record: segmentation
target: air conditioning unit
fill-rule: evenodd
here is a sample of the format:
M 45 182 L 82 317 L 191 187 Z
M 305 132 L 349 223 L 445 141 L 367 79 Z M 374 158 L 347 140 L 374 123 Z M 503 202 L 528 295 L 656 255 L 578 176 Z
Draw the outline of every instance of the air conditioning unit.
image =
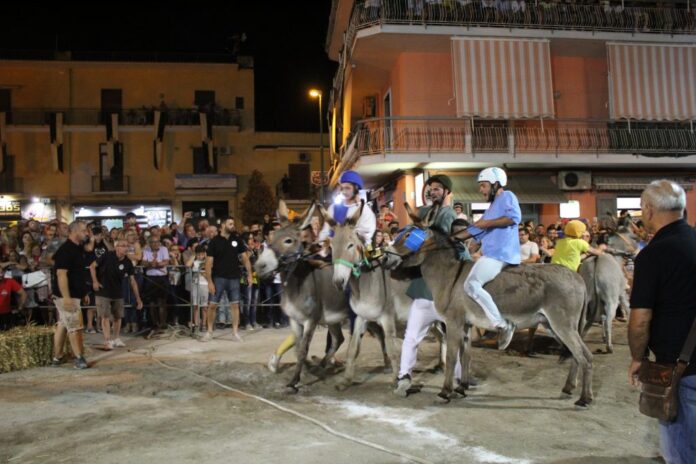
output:
M 590 190 L 592 187 L 592 181 L 591 172 L 587 171 L 560 171 L 558 174 L 558 187 L 562 190 Z
M 218 148 L 218 154 L 221 155 L 232 155 L 234 152 L 233 146 L 221 146 L 219 147 Z
M 311 158 L 309 153 L 304 152 L 300 152 L 302 153 L 299 153 L 299 157 L 298 157 L 300 162 L 310 162 Z

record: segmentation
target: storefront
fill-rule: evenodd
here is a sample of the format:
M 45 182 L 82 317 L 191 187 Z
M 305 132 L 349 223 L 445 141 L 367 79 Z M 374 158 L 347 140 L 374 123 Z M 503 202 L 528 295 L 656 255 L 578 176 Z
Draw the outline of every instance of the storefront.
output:
M 77 204 L 73 206 L 74 218 L 87 221 L 98 221 L 103 225 L 110 229 L 123 227 L 125 216 L 127 213 L 132 212 L 136 215 L 138 224 L 142 227 L 167 225 L 173 223 L 172 206 L 165 204 L 154 204 L 114 205 L 103 205 Z

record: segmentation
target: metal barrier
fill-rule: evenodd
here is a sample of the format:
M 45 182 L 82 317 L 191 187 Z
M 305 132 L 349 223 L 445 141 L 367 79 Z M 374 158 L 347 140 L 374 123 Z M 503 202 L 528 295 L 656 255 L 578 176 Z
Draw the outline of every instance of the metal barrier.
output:
M 170 290 L 182 286 L 186 286 L 186 282 L 190 283 L 189 299 L 184 298 L 171 291 L 167 294 L 168 300 L 172 298 L 173 302 L 167 301 L 167 308 L 189 308 L 190 321 L 194 321 L 194 312 L 197 306 L 191 297 L 194 285 L 199 285 L 199 279 L 203 275 L 203 271 L 195 271 L 190 267 L 182 265 L 167 266 L 167 274 L 170 284 Z M 43 277 L 26 273 L 20 277 L 16 274 L 11 277 L 19 280 L 25 290 L 32 293 L 45 292 L 45 297 L 39 301 L 46 301 L 46 304 L 32 304 L 25 309 L 47 310 L 52 312 L 56 306 L 51 302 L 53 279 L 53 268 L 42 267 L 32 271 L 43 273 Z M 270 303 L 268 302 L 280 296 L 281 292 L 275 293 L 268 298 L 255 302 L 254 307 L 280 308 L 279 303 Z M 139 285 L 139 292 L 142 299 L 144 287 L 149 277 L 146 273 L 146 269 L 142 266 L 135 266 L 137 280 L 142 279 L 143 285 Z M 126 307 L 133 307 L 129 303 L 130 285 L 129 294 L 124 296 Z M 96 305 L 81 305 L 81 309 L 96 309 Z M 243 310 L 243 299 L 240 303 L 240 310 Z M 218 304 L 218 311 L 222 308 L 224 304 Z M 178 278 L 174 277 L 175 273 L 179 274 Z M 262 285 L 259 281 L 259 290 Z M 171 282 L 177 280 L 176 284 Z M 13 272 L 10 267 L 9 272 Z M 93 293 L 92 288 L 89 293 Z

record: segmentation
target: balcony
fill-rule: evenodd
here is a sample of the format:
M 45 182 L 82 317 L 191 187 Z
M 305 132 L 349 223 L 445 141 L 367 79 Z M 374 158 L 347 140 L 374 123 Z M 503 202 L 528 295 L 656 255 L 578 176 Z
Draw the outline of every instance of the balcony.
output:
M 97 194 L 103 194 L 105 193 L 110 194 L 114 193 L 127 194 L 129 193 L 129 177 L 127 176 L 108 177 L 96 176 L 92 176 L 92 193 Z
M 107 111 L 99 109 L 14 109 L 7 113 L 7 123 L 13 125 L 49 125 L 52 113 L 64 113 L 64 125 L 83 126 L 91 126 L 104 125 L 110 114 L 115 113 L 119 114 L 119 123 L 124 126 L 153 126 L 155 107 L 142 107 L 112 111 Z M 178 126 L 196 126 L 200 124 L 198 111 L 193 109 L 167 109 L 162 111 L 167 125 Z M 211 111 L 209 120 L 215 126 L 234 126 L 241 127 L 241 115 L 240 110 L 216 107 Z
M 466 154 L 471 155 L 493 153 L 515 156 L 519 154 L 550 154 L 560 157 L 565 154 L 621 154 L 676 157 L 696 154 L 696 133 L 691 126 L 677 124 L 649 125 L 645 123 L 636 123 L 631 127 L 625 123 L 603 121 L 561 120 L 473 121 L 454 118 L 435 118 L 423 119 L 403 118 L 366 119 L 356 125 L 351 143 L 355 143 L 352 154 L 356 156 L 398 154 Z
M 355 4 L 349 28 L 360 29 L 380 24 L 409 24 L 519 28 L 633 32 L 645 32 L 679 34 L 688 34 L 696 32 L 696 18 L 691 15 L 684 1 L 683 8 L 651 8 L 621 5 L 613 1 L 610 6 L 598 1 L 593 4 L 581 4 L 547 0 L 536 1 L 456 0 L 449 1 L 435 0 L 369 0 Z

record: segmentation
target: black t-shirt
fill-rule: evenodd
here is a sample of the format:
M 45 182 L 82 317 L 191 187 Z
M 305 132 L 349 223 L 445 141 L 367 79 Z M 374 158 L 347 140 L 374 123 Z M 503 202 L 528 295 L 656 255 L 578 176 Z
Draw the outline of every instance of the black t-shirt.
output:
M 108 248 L 103 240 L 100 242 L 95 242 L 94 248 L 94 252 L 96 256 L 97 259 L 101 258 L 104 255 L 109 251 Z
M 53 258 L 55 262 L 53 272 L 53 292 L 58 297 L 63 297 L 57 282 L 57 270 L 67 270 L 69 290 L 71 298 L 82 298 L 89 292 L 85 277 L 85 271 L 87 264 L 84 250 L 82 244 L 78 245 L 70 240 L 66 240 L 58 249 Z
M 242 240 L 237 234 L 231 234 L 228 240 L 221 235 L 218 235 L 209 242 L 207 250 L 207 256 L 212 257 L 213 261 L 212 276 L 230 279 L 241 277 L 240 264 L 239 256 L 247 250 Z
M 134 267 L 129 259 L 125 255 L 120 261 L 114 251 L 109 251 L 97 260 L 97 273 L 99 281 L 102 287 L 97 293 L 98 296 L 114 299 L 120 299 L 124 298 L 123 291 L 123 281 L 129 277 L 134 275 Z
M 696 316 L 696 231 L 682 219 L 661 228 L 651 241 L 638 255 L 635 260 L 634 278 L 631 296 L 631 307 L 652 309 L 650 329 L 649 349 L 655 354 L 657 362 L 672 363 L 676 362 Z M 684 375 L 696 375 L 696 355 L 692 355 L 691 362 Z

